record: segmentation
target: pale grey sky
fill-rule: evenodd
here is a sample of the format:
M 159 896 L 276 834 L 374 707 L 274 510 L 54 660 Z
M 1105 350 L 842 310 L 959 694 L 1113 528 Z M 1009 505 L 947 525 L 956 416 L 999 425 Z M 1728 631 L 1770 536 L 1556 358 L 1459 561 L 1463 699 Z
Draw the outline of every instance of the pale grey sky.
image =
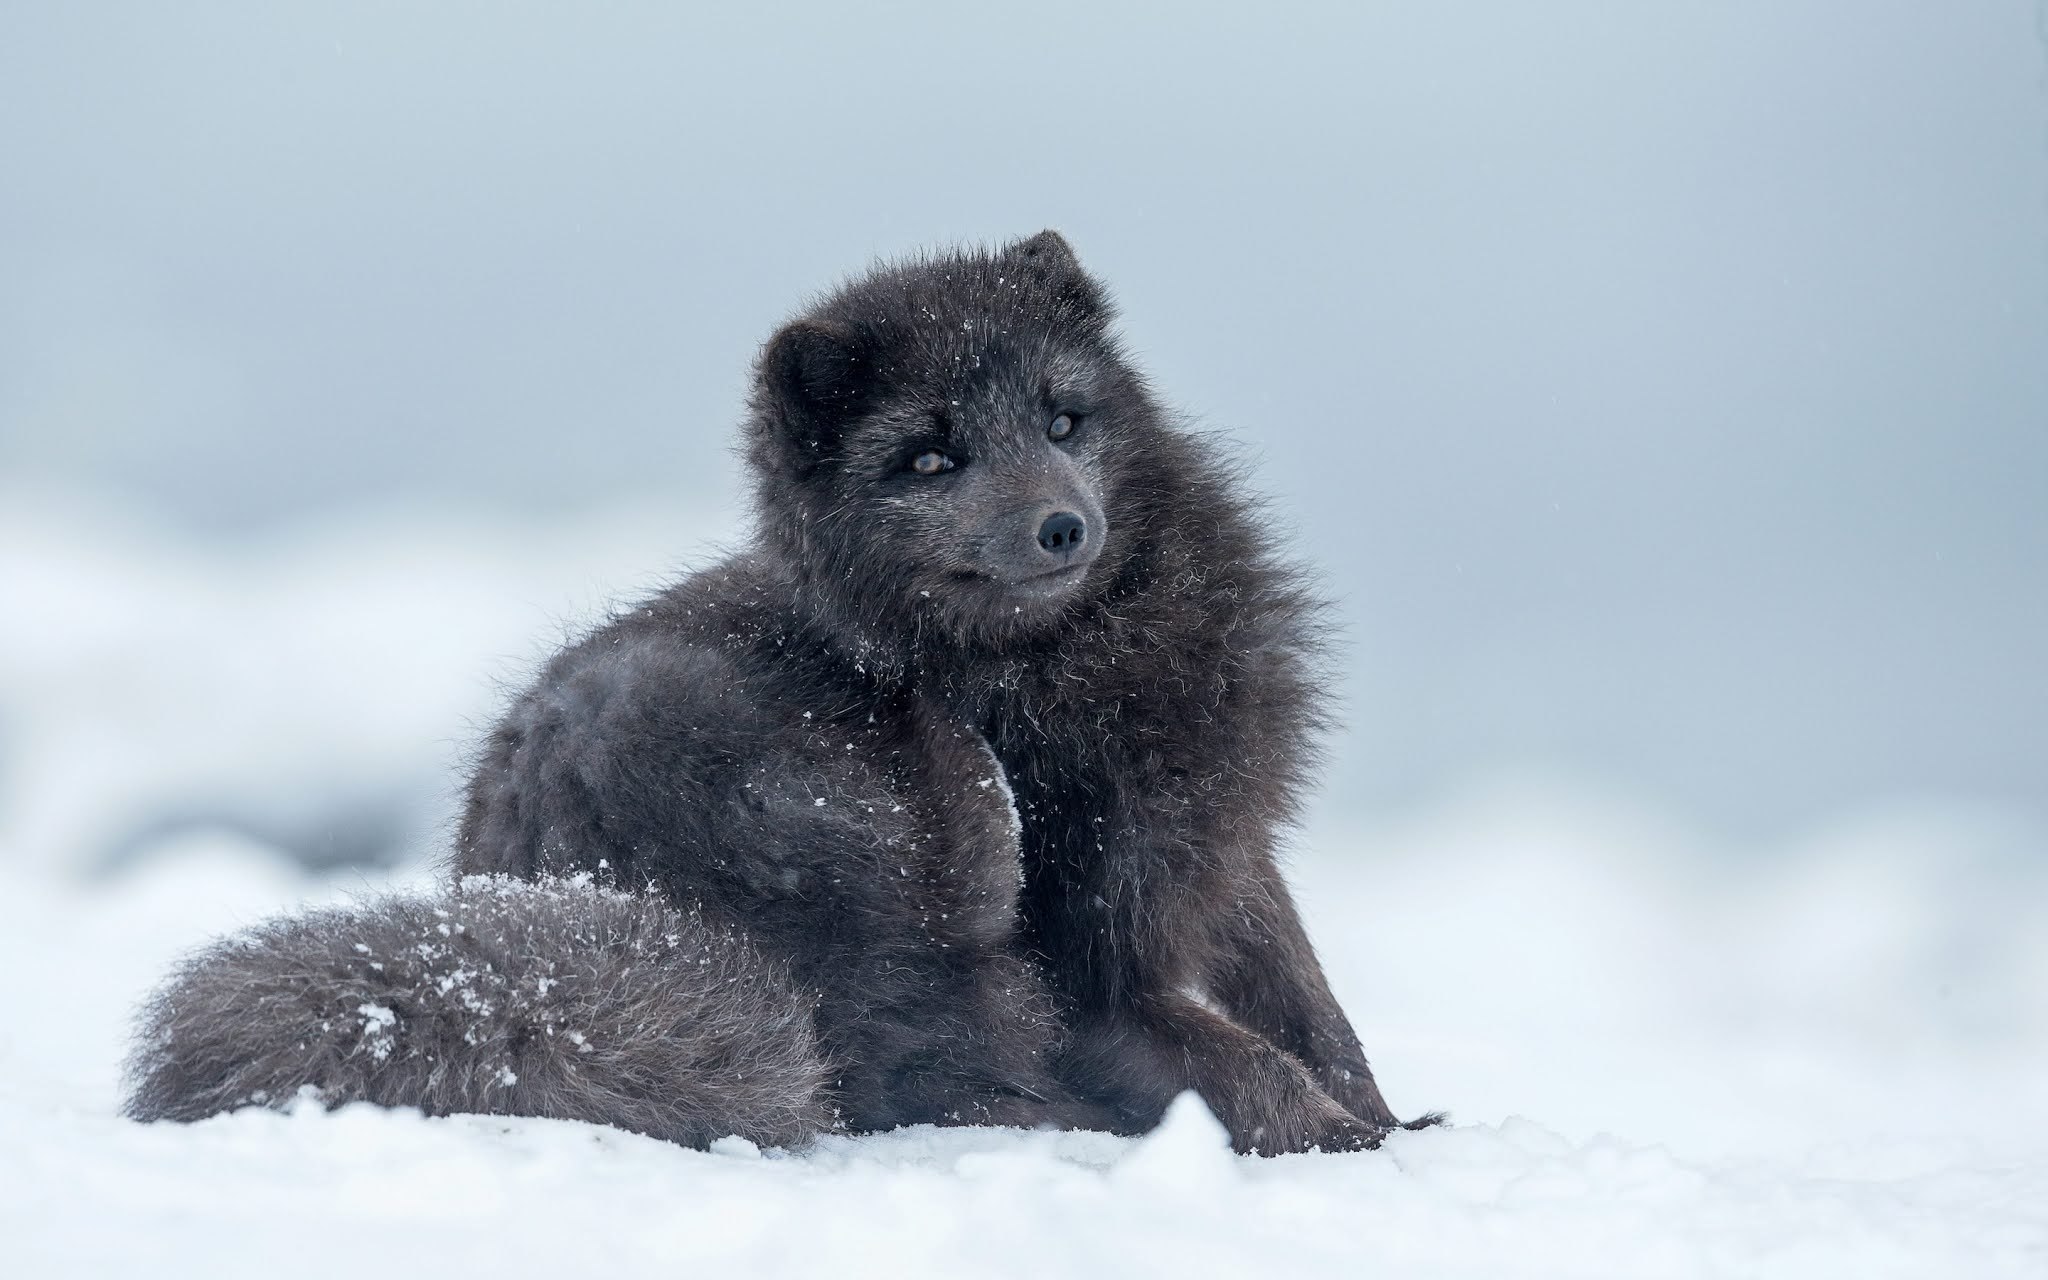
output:
M 626 495 L 714 502 L 738 484 L 728 445 L 753 347 L 806 294 L 880 253 L 1059 226 L 1123 299 L 1130 342 L 1171 400 L 1244 441 L 1346 610 L 1354 723 L 1340 759 L 1352 803 L 1394 803 L 1501 766 L 1557 767 L 1637 788 L 1725 826 L 1772 830 L 1885 798 L 1929 794 L 2048 807 L 2048 18 L 2030 2 L 1414 3 L 1365 5 L 719 6 L 12 6 L 0 27 L 0 465 L 16 478 L 108 492 L 217 538 L 269 537 L 311 508 L 422 498 L 560 514 Z

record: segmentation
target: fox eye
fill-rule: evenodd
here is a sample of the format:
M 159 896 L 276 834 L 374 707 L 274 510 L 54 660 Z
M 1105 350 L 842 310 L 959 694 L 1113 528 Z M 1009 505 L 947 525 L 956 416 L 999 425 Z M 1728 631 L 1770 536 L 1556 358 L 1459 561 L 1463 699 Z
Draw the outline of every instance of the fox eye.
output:
M 957 465 L 953 459 L 939 450 L 927 450 L 917 455 L 911 462 L 911 469 L 919 475 L 931 476 L 952 470 Z
M 1060 441 L 1069 437 L 1076 428 L 1076 420 L 1073 414 L 1061 413 L 1053 418 L 1048 428 L 1048 437 L 1055 441 Z

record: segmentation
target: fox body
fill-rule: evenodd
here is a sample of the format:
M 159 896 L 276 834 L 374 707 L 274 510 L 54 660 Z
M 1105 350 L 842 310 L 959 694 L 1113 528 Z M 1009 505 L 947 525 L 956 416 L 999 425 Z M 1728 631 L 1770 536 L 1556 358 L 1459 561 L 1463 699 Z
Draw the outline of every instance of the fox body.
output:
M 737 964 L 761 966 L 776 1008 L 801 1004 L 824 1071 L 815 1088 L 833 1124 L 860 1131 L 921 1122 L 1148 1129 L 1181 1090 L 1200 1092 L 1244 1151 L 1369 1148 L 1396 1124 L 1314 955 L 1273 858 L 1302 797 L 1326 721 L 1320 609 L 1216 446 L 1174 424 L 1117 347 L 1107 296 L 1051 232 L 992 251 L 961 251 L 879 267 L 826 296 L 775 334 L 761 353 L 746 429 L 756 528 L 746 548 L 631 609 L 555 656 L 495 727 L 477 762 L 454 855 L 458 872 L 531 879 L 580 875 L 653 892 L 707 935 L 740 940 Z M 340 1071 L 315 1084 L 333 1099 L 362 1095 Z M 661 1088 L 696 1089 L 687 1070 Z M 602 1104 L 552 1111 L 589 1118 Z

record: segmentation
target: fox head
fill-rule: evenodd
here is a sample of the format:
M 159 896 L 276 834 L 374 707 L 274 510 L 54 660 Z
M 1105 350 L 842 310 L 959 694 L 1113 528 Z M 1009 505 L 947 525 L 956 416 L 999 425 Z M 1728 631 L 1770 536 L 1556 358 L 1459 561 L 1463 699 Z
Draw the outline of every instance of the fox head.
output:
M 1161 429 L 1148 393 L 1114 342 L 1110 300 L 1058 233 L 1047 231 L 995 250 L 960 251 L 881 266 L 843 286 L 780 329 L 764 347 L 757 365 L 749 438 L 758 519 L 766 539 L 807 583 L 880 630 L 909 620 L 921 634 L 983 640 L 1045 633 L 1082 602 L 1099 595 L 1128 553 L 1149 452 Z

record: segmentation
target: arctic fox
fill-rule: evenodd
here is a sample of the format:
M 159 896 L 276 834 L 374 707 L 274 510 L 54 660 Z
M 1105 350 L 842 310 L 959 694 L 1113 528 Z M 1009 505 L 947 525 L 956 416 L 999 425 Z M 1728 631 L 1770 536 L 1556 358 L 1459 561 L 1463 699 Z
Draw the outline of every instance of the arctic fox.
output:
M 200 957 L 164 993 L 138 1058 L 134 1115 L 185 1117 L 314 1085 L 323 1098 L 596 1119 L 693 1143 L 726 1131 L 783 1142 L 834 1124 L 859 1132 L 919 1122 L 1148 1129 L 1181 1090 L 1198 1091 L 1245 1152 L 1372 1148 L 1395 1125 L 1353 1029 L 1331 994 L 1273 858 L 1296 816 L 1327 720 L 1322 608 L 1217 446 L 1175 424 L 1119 349 L 1106 294 L 1055 232 L 996 249 L 947 252 L 878 267 L 824 297 L 773 335 L 761 354 L 744 434 L 756 519 L 745 548 L 621 614 L 554 657 L 493 730 L 470 782 L 455 871 L 526 879 L 586 875 L 662 899 L 559 888 L 528 896 L 466 879 L 445 904 L 396 901 L 272 926 Z M 391 949 L 441 946 L 440 909 L 462 920 L 464 946 L 394 972 Z

